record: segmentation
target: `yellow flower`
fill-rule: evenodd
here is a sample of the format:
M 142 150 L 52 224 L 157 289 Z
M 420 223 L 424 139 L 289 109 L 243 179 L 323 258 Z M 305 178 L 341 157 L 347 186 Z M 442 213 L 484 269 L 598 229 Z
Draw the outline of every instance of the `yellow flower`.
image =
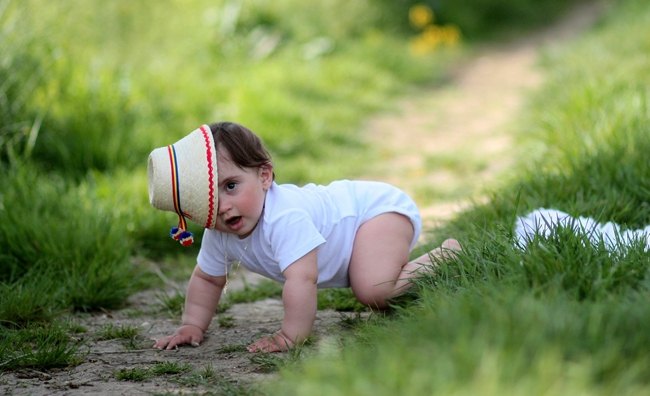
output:
M 420 35 L 413 38 L 409 41 L 409 49 L 412 54 L 417 56 L 426 54 L 432 50 L 429 45 L 424 38 Z
M 426 5 L 420 4 L 411 7 L 409 11 L 409 19 L 412 25 L 418 28 L 422 28 L 434 22 L 434 14 L 430 7 Z
M 451 46 L 456 45 L 460 41 L 461 35 L 460 29 L 454 25 L 446 25 L 441 33 L 442 37 L 446 44 Z
M 439 36 L 435 36 L 427 35 L 424 33 L 412 38 L 409 43 L 409 48 L 410 52 L 414 55 L 422 55 L 433 52 L 437 48 L 440 43 L 440 39 Z
M 437 47 L 443 39 L 443 28 L 433 25 L 429 26 L 428 25 L 422 34 L 423 39 L 428 43 L 431 48 Z

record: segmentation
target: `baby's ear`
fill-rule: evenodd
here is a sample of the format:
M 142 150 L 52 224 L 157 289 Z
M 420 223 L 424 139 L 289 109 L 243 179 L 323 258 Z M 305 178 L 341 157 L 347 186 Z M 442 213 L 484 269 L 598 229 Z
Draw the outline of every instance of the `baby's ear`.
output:
M 268 163 L 268 164 L 261 166 L 259 169 L 261 179 L 264 190 L 268 190 L 271 187 L 274 177 L 272 164 Z

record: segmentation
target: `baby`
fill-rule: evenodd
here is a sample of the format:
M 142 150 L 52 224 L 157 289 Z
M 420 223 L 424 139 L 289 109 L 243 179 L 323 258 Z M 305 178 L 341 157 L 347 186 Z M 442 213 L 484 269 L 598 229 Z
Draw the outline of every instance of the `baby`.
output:
M 193 235 L 187 231 L 186 217 L 205 228 L 197 263 L 189 282 L 181 325 L 174 334 L 157 340 L 153 348 L 170 349 L 182 344 L 199 345 L 211 321 L 227 282 L 227 275 L 233 263 L 238 262 L 247 269 L 284 284 L 282 295 L 284 315 L 281 329 L 272 335 L 261 338 L 247 347 L 249 351 L 277 352 L 289 349 L 309 336 L 316 317 L 318 288 L 350 287 L 358 301 L 374 309 L 388 308 L 387 300 L 403 292 L 411 285 L 410 280 L 431 265 L 431 255 L 441 258 L 453 257 L 461 248 L 456 240 L 448 239 L 438 248 L 410 262 L 410 253 L 420 236 L 421 222 L 419 211 L 412 199 L 396 187 L 380 182 L 342 180 L 323 186 L 309 184 L 302 187 L 274 182 L 275 175 L 271 159 L 260 138 L 248 129 L 235 123 L 223 122 L 202 126 L 175 144 L 154 150 L 149 157 L 148 169 L 150 202 L 157 209 L 176 212 L 179 216 L 179 226 L 172 229 L 172 237 L 185 245 L 192 244 Z

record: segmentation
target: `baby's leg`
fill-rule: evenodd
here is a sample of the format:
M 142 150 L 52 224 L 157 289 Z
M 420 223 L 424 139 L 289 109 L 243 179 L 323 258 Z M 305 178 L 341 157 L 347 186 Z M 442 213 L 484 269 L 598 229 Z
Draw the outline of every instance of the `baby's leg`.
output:
M 391 212 L 380 215 L 364 223 L 357 232 L 354 243 L 349 269 L 349 275 L 351 287 L 356 297 L 362 304 L 381 309 L 388 307 L 386 300 L 404 292 L 411 284 L 409 279 L 420 274 L 420 270 L 428 268 L 422 264 L 430 265 L 431 261 L 428 253 L 410 262 L 410 246 L 414 233 L 413 225 L 408 218 L 400 214 Z M 442 259 L 454 256 L 453 250 L 460 250 L 460 246 L 456 240 L 446 240 L 442 247 L 433 250 L 429 253 Z

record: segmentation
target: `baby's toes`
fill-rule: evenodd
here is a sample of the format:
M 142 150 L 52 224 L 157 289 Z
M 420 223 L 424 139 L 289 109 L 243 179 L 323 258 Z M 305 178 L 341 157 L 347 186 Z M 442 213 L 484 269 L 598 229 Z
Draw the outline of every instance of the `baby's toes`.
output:
M 462 248 L 460 244 L 456 239 L 450 238 L 443 242 L 441 246 L 446 249 L 448 249 L 458 251 L 462 251 Z

